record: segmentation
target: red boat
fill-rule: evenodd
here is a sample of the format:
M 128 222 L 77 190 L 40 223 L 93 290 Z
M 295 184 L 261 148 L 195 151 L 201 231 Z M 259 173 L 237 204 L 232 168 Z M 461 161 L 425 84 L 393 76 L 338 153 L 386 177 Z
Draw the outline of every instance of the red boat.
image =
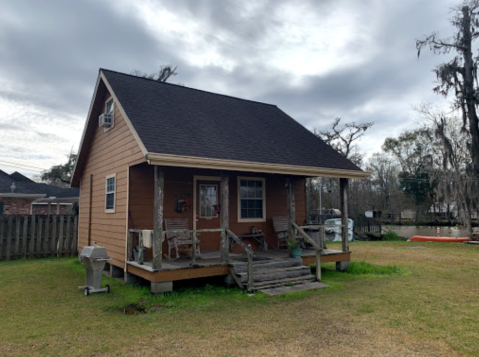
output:
M 443 237 L 423 236 L 413 236 L 410 240 L 410 241 L 423 242 L 435 242 L 456 243 L 460 243 L 465 242 L 471 240 L 467 237 L 456 237 L 458 238 L 452 237 Z

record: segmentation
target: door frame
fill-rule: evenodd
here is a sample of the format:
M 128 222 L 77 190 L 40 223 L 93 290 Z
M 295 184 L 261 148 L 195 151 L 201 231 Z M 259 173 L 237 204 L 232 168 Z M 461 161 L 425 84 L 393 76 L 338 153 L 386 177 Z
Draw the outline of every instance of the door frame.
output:
M 193 178 L 193 230 L 196 230 L 197 224 L 197 199 L 198 201 L 197 192 L 197 182 L 200 181 L 218 181 L 218 198 L 219 202 L 221 200 L 220 196 L 221 188 L 221 177 L 219 176 L 200 176 L 194 175 Z

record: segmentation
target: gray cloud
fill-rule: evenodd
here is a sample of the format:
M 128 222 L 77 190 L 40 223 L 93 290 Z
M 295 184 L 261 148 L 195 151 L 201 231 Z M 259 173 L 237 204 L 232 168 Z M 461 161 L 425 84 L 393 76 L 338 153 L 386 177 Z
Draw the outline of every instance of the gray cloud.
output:
M 300 16 L 293 22 L 284 14 L 291 1 L 268 0 L 260 1 L 187 0 L 175 2 L 153 2 L 157 7 L 151 10 L 155 25 L 167 24 L 167 20 L 161 12 L 165 9 L 175 14 L 179 30 L 160 33 L 154 30 L 133 2 L 75 1 L 52 0 L 41 2 L 17 0 L 3 4 L 0 16 L 0 84 L 0 103 L 7 103 L 9 110 L 0 115 L 0 141 L 5 152 L 12 157 L 30 158 L 43 167 L 63 161 L 71 148 L 78 145 L 99 69 L 103 67 L 128 73 L 134 69 L 153 72 L 163 63 L 177 64 L 179 75 L 170 82 L 181 82 L 188 86 L 275 104 L 306 126 L 324 128 L 338 115 L 346 121 L 374 121 L 375 125 L 360 145 L 365 150 L 376 150 L 387 135 L 415 124 L 409 106 L 424 100 L 439 100 L 431 91 L 434 77 L 430 70 L 445 59 L 424 52 L 418 62 L 414 45 L 415 39 L 436 29 L 446 36 L 451 31 L 446 21 L 449 15 L 448 9 L 456 1 L 361 1 L 299 1 L 294 9 Z M 311 58 L 298 57 L 283 67 L 278 56 L 285 53 L 291 56 L 298 50 L 311 51 L 309 56 L 318 56 L 317 70 L 322 70 L 321 56 L 329 54 L 330 48 L 322 47 L 323 41 L 340 46 L 334 69 L 298 75 Z M 356 26 L 339 45 L 334 37 L 349 20 Z M 317 35 L 317 45 L 310 49 L 300 41 L 310 35 Z M 302 14 L 324 31 L 316 33 L 316 27 L 302 27 Z M 33 123 L 36 127 L 30 132 L 20 135 L 14 133 Z M 194 32 L 190 34 L 181 33 L 181 28 L 194 24 Z M 218 57 L 210 63 L 200 61 L 205 56 Z M 46 152 L 38 155 L 38 147 Z

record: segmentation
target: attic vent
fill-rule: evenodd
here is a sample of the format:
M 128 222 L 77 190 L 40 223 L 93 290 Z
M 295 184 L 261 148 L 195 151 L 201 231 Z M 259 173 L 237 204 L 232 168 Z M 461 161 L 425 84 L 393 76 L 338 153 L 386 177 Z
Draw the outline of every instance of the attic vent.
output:
M 14 182 L 12 182 L 12 184 L 10 188 L 11 188 L 11 193 L 15 193 L 15 191 L 16 187 Z
M 101 114 L 99 117 L 99 126 L 102 127 L 109 127 L 111 126 L 113 121 L 113 117 L 112 114 Z

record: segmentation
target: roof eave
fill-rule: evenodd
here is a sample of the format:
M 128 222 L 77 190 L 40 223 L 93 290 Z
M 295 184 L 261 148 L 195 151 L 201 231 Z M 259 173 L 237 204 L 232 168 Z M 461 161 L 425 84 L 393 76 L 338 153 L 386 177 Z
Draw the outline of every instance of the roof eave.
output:
M 216 159 L 199 157 L 184 156 L 154 153 L 148 153 L 147 160 L 150 165 L 185 167 L 201 168 L 208 169 L 255 172 L 280 174 L 313 177 L 321 176 L 322 177 L 332 177 L 358 179 L 369 177 L 371 173 L 359 170 L 335 169 L 331 168 L 304 166 L 279 164 L 231 160 Z
M 0 193 L 0 197 L 5 198 L 43 198 L 47 195 L 45 194 L 32 194 L 14 193 Z

